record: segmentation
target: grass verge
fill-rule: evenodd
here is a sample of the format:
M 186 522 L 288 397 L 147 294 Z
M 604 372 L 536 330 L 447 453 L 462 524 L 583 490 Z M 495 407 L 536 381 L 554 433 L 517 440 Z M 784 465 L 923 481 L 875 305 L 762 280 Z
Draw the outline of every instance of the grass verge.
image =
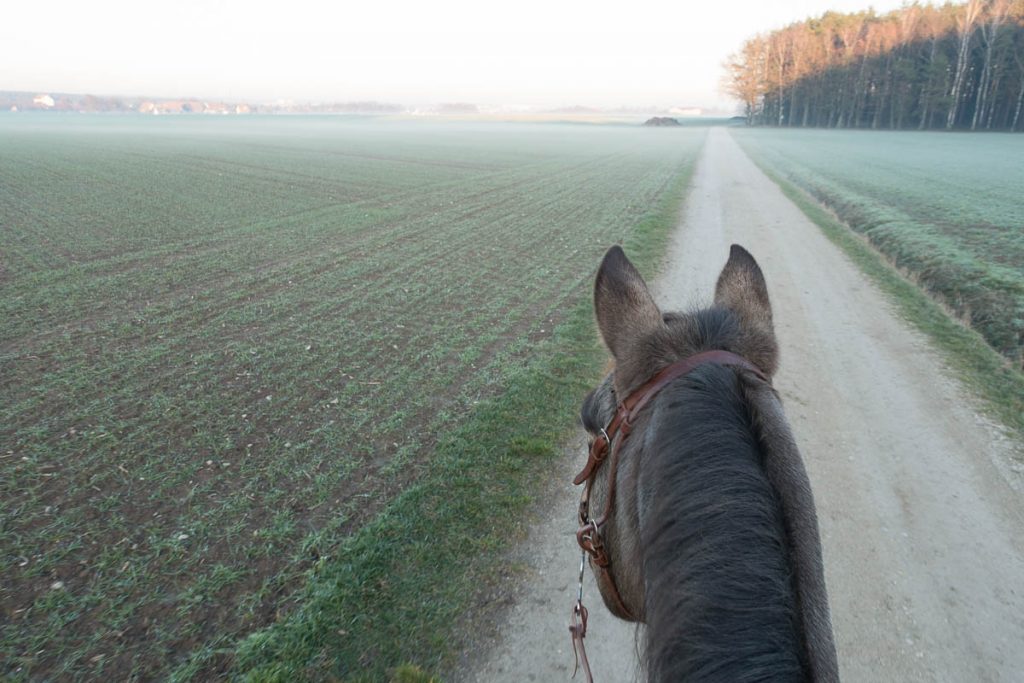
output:
M 378 681 L 399 678 L 410 661 L 426 670 L 436 670 L 452 659 L 453 623 L 469 608 L 479 586 L 495 580 L 501 568 L 501 551 L 511 531 L 509 525 L 530 502 L 572 428 L 580 399 L 598 375 L 605 355 L 595 336 L 588 285 L 584 281 L 565 320 L 548 340 L 529 350 L 534 360 L 509 377 L 503 394 L 482 404 L 466 424 L 441 439 L 430 462 L 415 484 L 396 497 L 378 517 L 345 542 L 336 556 L 322 560 L 311 570 L 297 610 L 278 623 L 243 639 L 233 650 L 234 675 L 248 681 L 268 683 L 301 680 Z M 625 247 L 641 269 L 652 272 L 659 264 L 671 231 L 676 223 L 694 165 L 691 159 L 672 180 L 657 205 L 626 234 Z M 194 667 L 179 667 L 173 679 L 189 679 Z M 198 653 L 193 663 L 217 653 Z
M 980 334 L 950 317 L 941 305 L 902 274 L 891 261 L 804 191 L 755 160 L 758 166 L 809 219 L 891 298 L 904 318 L 930 337 L 943 353 L 945 359 L 963 381 L 983 398 L 991 414 L 1024 439 L 1024 374 L 1013 369 L 1011 362 L 992 348 Z

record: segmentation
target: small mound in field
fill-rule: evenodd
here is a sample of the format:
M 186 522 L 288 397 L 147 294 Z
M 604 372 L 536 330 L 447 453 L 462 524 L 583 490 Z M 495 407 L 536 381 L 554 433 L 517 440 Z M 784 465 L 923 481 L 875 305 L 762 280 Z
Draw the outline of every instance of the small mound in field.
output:
M 643 126 L 682 126 L 677 119 L 670 117 L 653 117 L 644 122 Z

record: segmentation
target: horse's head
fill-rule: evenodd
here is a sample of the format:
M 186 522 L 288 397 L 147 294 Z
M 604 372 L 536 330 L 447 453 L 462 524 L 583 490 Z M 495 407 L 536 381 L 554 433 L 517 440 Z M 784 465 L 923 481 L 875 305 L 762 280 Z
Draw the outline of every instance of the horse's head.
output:
M 747 359 L 770 377 L 777 369 L 778 349 L 772 325 L 772 314 L 764 277 L 754 258 L 740 245 L 732 245 L 728 260 L 717 279 L 713 307 L 690 313 L 660 311 L 641 275 L 617 245 L 608 250 L 600 266 L 595 281 L 595 311 L 600 333 L 614 360 L 614 368 L 605 379 L 584 401 L 582 419 L 585 428 L 595 436 L 610 421 L 616 405 L 616 396 L 623 398 L 654 375 L 661 368 L 705 350 L 718 349 L 729 351 Z
M 716 284 L 712 306 L 692 312 L 661 312 L 641 276 L 618 246 L 607 251 L 596 276 L 594 303 L 599 331 L 615 362 L 612 370 L 582 403 L 582 423 L 591 436 L 590 458 L 575 483 L 586 482 L 578 540 L 589 555 L 605 605 L 618 617 L 647 623 L 647 664 L 655 680 L 703 680 L 725 661 L 729 672 L 744 672 L 767 662 L 771 680 L 835 680 L 837 675 L 813 499 L 800 455 L 771 382 L 779 361 L 766 282 L 753 256 L 735 244 Z M 721 680 L 739 680 L 725 673 Z

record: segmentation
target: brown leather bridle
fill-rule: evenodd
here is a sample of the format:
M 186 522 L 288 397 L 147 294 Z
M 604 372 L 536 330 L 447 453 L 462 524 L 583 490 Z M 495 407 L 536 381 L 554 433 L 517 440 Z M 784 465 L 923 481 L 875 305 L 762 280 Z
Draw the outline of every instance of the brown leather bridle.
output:
M 620 402 L 612 419 L 590 445 L 588 461 L 574 480 L 575 485 L 585 483 L 579 506 L 579 528 L 576 535 L 578 543 L 606 586 L 607 592 L 618 611 L 630 620 L 637 621 L 637 615 L 629 609 L 622 598 L 610 569 L 611 563 L 602 538 L 601 528 L 608 520 L 614 507 L 617 472 L 620 451 L 640 412 L 658 392 L 674 380 L 690 373 L 701 365 L 712 364 L 737 367 L 749 371 L 768 384 L 771 380 L 755 365 L 737 354 L 722 350 L 713 350 L 695 354 L 666 367 Z M 583 642 L 586 633 L 587 611 L 582 604 L 582 562 L 579 598 L 573 608 L 570 629 L 578 668 L 581 660 L 588 682 L 593 681 Z M 600 517 L 593 519 L 589 516 L 590 497 L 598 469 L 607 458 L 609 461 L 605 507 Z

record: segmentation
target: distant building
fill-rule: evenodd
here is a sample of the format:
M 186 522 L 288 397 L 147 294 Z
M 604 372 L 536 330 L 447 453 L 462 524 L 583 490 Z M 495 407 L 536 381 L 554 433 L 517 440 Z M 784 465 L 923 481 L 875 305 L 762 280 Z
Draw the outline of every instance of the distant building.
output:
M 214 114 L 225 115 L 231 113 L 229 107 L 225 103 L 219 102 L 204 102 L 202 112 L 205 114 Z
M 50 95 L 46 94 L 42 94 L 34 97 L 33 100 L 33 104 L 46 108 L 50 108 L 54 107 L 55 103 L 54 99 Z

